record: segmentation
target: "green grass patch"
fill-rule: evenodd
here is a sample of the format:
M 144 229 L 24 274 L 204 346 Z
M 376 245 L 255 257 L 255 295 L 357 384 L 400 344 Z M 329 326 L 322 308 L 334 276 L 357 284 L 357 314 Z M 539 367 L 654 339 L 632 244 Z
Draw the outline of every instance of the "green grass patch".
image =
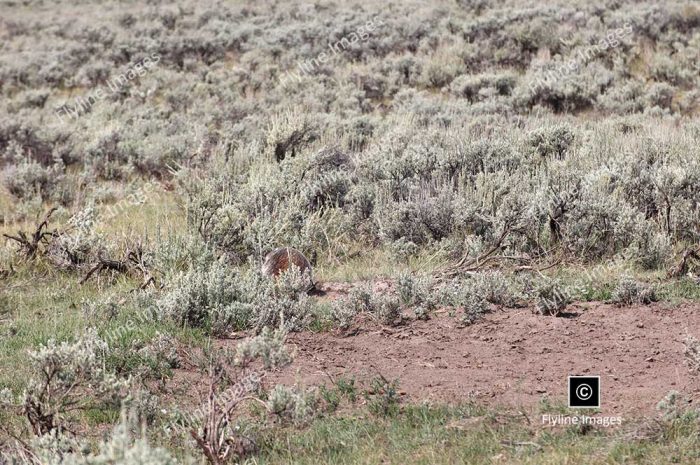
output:
M 528 423 L 524 417 L 491 411 L 472 405 L 457 407 L 416 405 L 403 407 L 397 415 L 386 417 L 361 414 L 321 418 L 304 429 L 280 428 L 267 431 L 261 442 L 261 452 L 251 459 L 251 463 L 266 464 L 294 463 L 299 464 L 331 463 L 336 464 L 453 464 L 458 463 L 481 464 L 537 464 L 552 465 L 566 463 L 609 464 L 649 464 L 666 463 L 695 464 L 700 457 L 700 441 L 696 419 L 678 420 L 667 425 L 662 436 L 653 440 L 627 440 L 624 431 L 592 430 L 584 434 L 576 428 L 542 429 L 537 425 Z

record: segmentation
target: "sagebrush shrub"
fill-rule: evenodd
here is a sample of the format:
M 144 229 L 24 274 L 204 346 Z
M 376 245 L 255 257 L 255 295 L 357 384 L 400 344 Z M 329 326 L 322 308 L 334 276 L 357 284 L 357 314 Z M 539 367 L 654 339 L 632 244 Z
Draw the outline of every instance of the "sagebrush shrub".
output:
M 682 394 L 674 390 L 668 392 L 661 401 L 658 401 L 657 408 L 663 415 L 664 420 L 669 421 L 679 420 L 684 417 L 697 418 L 698 412 L 693 411 L 690 407 L 691 402 Z
M 277 327 L 281 325 L 287 330 L 299 330 L 308 325 L 311 314 L 311 302 L 306 292 L 309 287 L 307 274 L 302 274 L 297 267 L 291 267 L 275 279 L 265 277 L 255 271 L 242 271 L 234 269 L 220 259 L 208 266 L 198 266 L 174 276 L 168 290 L 156 302 L 159 316 L 178 323 L 207 329 L 216 335 L 223 335 L 230 331 L 251 328 L 261 331 L 266 326 Z
M 285 341 L 286 333 L 282 330 L 278 329 L 274 331 L 267 327 L 257 336 L 248 339 L 237 345 L 234 361 L 236 365 L 242 366 L 246 366 L 256 359 L 262 360 L 263 365 L 266 369 L 270 369 L 284 366 L 290 363 L 292 359 L 285 345 Z
M 170 234 L 155 241 L 153 256 L 154 267 L 162 271 L 167 279 L 171 279 L 176 274 L 189 268 L 196 268 L 198 269 L 211 266 L 217 259 L 215 252 L 204 241 L 200 236 L 193 234 L 188 234 L 183 236 L 175 234 Z
M 231 329 L 244 328 L 252 316 L 253 310 L 251 298 L 245 285 L 249 283 L 232 269 L 219 260 L 213 263 L 211 267 L 193 268 L 176 276 L 170 285 L 170 289 L 158 299 L 157 306 L 160 317 L 191 326 L 209 328 L 216 334 L 222 334 Z
M 280 420 L 290 420 L 298 424 L 310 421 L 313 417 L 316 411 L 318 403 L 318 397 L 314 391 L 304 391 L 298 388 L 292 388 L 281 385 L 277 385 L 269 392 L 267 403 L 268 410 Z
M 140 359 L 137 374 L 140 378 L 145 379 L 151 378 L 156 379 L 162 379 L 171 375 L 171 371 L 176 368 L 180 367 L 181 361 L 180 357 L 177 351 L 177 342 L 172 336 L 163 333 L 157 332 L 150 342 L 146 343 L 135 352 Z
M 347 298 L 340 298 L 334 300 L 331 305 L 330 317 L 341 329 L 345 329 L 349 328 L 357 314 L 355 307 Z
M 258 331 L 265 327 L 282 327 L 288 331 L 295 331 L 300 330 L 307 326 L 311 319 L 312 302 L 307 293 L 310 276 L 306 273 L 302 273 L 299 268 L 292 266 L 278 276 L 276 280 L 260 281 L 258 292 L 253 299 L 254 311 L 252 324 Z
M 574 134 L 569 125 L 561 125 L 552 127 L 542 128 L 534 131 L 530 134 L 528 142 L 533 154 L 543 157 L 550 157 L 563 158 L 574 140 Z
M 413 312 L 414 310 L 414 315 L 417 320 L 427 320 L 430 318 L 430 314 L 428 310 L 423 306 L 419 305 L 419 306 L 414 307 Z
M 397 240 L 390 242 L 389 246 L 389 250 L 392 256 L 397 260 L 404 263 L 408 263 L 409 259 L 413 256 L 417 255 L 420 249 L 419 245 L 402 237 Z
M 395 326 L 399 324 L 403 321 L 399 300 L 395 296 L 384 294 L 376 294 L 372 296 L 371 307 L 372 311 L 379 319 L 380 323 L 390 326 Z
M 432 239 L 438 239 L 443 236 L 434 236 L 431 230 L 429 217 L 432 213 L 431 204 L 426 201 L 419 200 L 417 201 L 407 201 L 396 204 L 388 203 L 376 212 L 377 218 L 377 222 L 380 228 L 380 232 L 389 242 L 400 241 L 415 244 L 419 246 L 424 245 Z
M 168 426 L 169 432 L 179 432 L 195 440 L 194 444 L 210 463 L 225 463 L 234 457 L 240 459 L 255 449 L 255 444 L 241 428 L 240 406 L 248 401 L 255 400 L 267 406 L 272 398 L 273 412 L 299 420 L 305 419 L 312 412 L 314 404 L 313 398 L 302 395 L 295 396 L 283 387 L 278 387 L 266 396 L 267 403 L 261 399 L 262 391 L 261 379 L 268 372 L 282 368 L 291 362 L 291 357 L 284 344 L 285 332 L 278 330 L 273 332 L 266 327 L 261 334 L 240 343 L 234 352 L 227 349 L 215 349 L 210 355 L 206 369 L 206 381 L 208 389 L 198 408 L 190 412 L 181 412 L 176 408 L 175 418 Z M 262 361 L 262 368 L 251 366 L 257 360 Z
M 399 276 L 396 284 L 399 297 L 403 305 L 414 306 L 422 306 L 428 309 L 435 307 L 435 302 L 432 293 L 433 282 L 429 276 L 415 276 L 404 273 Z
M 373 294 L 369 285 L 359 285 L 352 287 L 348 295 L 348 302 L 355 313 L 370 312 L 372 308 L 372 302 Z
M 687 363 L 689 367 L 690 371 L 697 374 L 700 373 L 700 340 L 699 340 L 688 334 L 684 340 L 685 349 L 684 353 Z
M 40 436 L 55 430 L 63 431 L 72 412 L 100 405 L 118 405 L 129 385 L 129 380 L 122 379 L 105 369 L 105 358 L 108 346 L 97 334 L 96 330 L 89 330 L 84 338 L 71 343 L 66 342 L 59 344 L 52 340 L 35 351 L 30 352 L 32 375 L 28 382 L 23 401 L 23 409 L 36 435 Z
M 312 122 L 307 115 L 292 111 L 286 111 L 282 113 L 274 116 L 267 131 L 266 140 L 266 154 L 272 159 L 278 161 L 282 161 L 288 156 L 294 157 L 305 145 L 316 139 L 315 129 Z
M 508 280 L 502 272 L 486 272 L 474 275 L 471 285 L 471 292 L 479 296 L 488 302 L 498 305 L 509 307 L 514 305 L 517 295 L 509 286 Z
M 32 441 L 32 450 L 43 465 L 131 465 L 135 464 L 174 465 L 179 462 L 166 449 L 153 446 L 147 436 L 145 428 L 139 421 L 139 414 L 124 409 L 121 414 L 119 423 L 115 426 L 107 439 L 100 441 L 96 450 L 91 448 L 88 444 L 81 444 L 71 437 L 56 432 L 47 434 Z
M 536 310 L 543 315 L 551 315 L 558 316 L 567 306 L 571 300 L 570 291 L 559 280 L 551 279 L 547 279 L 537 285 L 535 289 L 536 301 Z
M 462 75 L 453 80 L 450 85 L 450 89 L 454 94 L 472 101 L 488 100 L 496 95 L 506 96 L 510 95 L 517 81 L 517 77 L 511 73 L 496 74 L 486 73 L 475 76 L 469 75 Z
M 10 193 L 20 199 L 25 199 L 37 195 L 46 200 L 51 200 L 57 188 L 63 177 L 63 167 L 57 164 L 50 167 L 45 167 L 34 161 L 29 159 L 25 159 L 5 168 L 2 174 L 3 183 Z
M 474 293 L 470 293 L 462 300 L 463 314 L 460 320 L 462 324 L 467 326 L 473 324 L 483 317 L 487 313 L 491 310 L 488 301 L 483 297 Z
M 299 164 L 305 165 L 301 176 L 303 184 L 300 191 L 301 196 L 305 202 L 306 208 L 312 211 L 325 207 L 334 206 L 341 207 L 345 205 L 347 196 L 353 184 L 353 165 L 349 155 L 337 146 L 327 146 L 310 156 L 307 163 L 301 162 Z
M 656 293 L 653 287 L 644 283 L 639 282 L 628 276 L 622 276 L 613 291 L 611 301 L 617 304 L 627 306 L 635 304 L 648 304 L 657 301 Z
M 69 219 L 66 232 L 52 239 L 47 248 L 47 257 L 56 267 L 71 270 L 81 269 L 95 262 L 105 250 L 105 243 L 104 236 L 96 231 L 98 216 L 96 209 L 91 206 L 77 212 Z
M 456 278 L 449 281 L 436 288 L 433 294 L 436 302 L 442 305 L 463 310 L 462 324 L 469 325 L 474 323 L 491 311 L 491 304 L 510 307 L 516 306 L 525 293 L 521 283 L 500 272 L 481 272 L 465 278 Z

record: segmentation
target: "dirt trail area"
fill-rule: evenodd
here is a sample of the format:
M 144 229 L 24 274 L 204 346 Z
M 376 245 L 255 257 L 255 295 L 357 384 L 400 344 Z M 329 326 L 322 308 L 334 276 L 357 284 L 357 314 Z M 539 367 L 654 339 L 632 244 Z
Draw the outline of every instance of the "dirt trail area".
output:
M 553 403 L 567 404 L 567 374 L 601 375 L 602 413 L 608 415 L 652 415 L 659 400 L 670 390 L 677 390 L 691 397 L 694 403 L 700 403 L 700 376 L 692 376 L 684 359 L 684 339 L 688 333 L 700 336 L 700 305 L 688 303 L 673 307 L 661 304 L 620 308 L 608 304 L 591 303 L 577 306 L 565 317 L 548 317 L 534 314 L 528 309 L 513 309 L 496 311 L 470 327 L 460 328 L 458 319 L 442 312 L 428 321 L 414 321 L 397 328 L 382 327 L 372 322 L 360 323 L 349 331 L 318 333 L 306 332 L 290 334 L 287 341 L 296 349 L 296 361 L 273 381 L 293 382 L 300 381 L 306 385 L 322 384 L 340 376 L 368 379 L 380 373 L 388 379 L 399 378 L 402 394 L 410 401 L 426 400 L 456 402 L 473 400 L 487 404 L 520 408 L 535 408 L 542 397 L 548 397 Z

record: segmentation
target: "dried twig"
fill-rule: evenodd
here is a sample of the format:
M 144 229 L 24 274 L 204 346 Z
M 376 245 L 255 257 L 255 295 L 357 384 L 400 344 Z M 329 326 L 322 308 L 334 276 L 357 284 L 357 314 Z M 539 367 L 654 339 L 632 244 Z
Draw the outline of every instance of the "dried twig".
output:
M 504 440 L 500 442 L 502 445 L 512 447 L 521 447 L 528 446 L 533 447 L 539 450 L 543 447 L 534 442 L 526 441 L 516 441 Z
M 29 443 L 27 442 L 14 432 L 10 430 L 10 428 L 4 425 L 0 425 L 0 431 L 4 432 L 7 436 L 11 438 L 15 441 L 17 445 L 15 453 L 19 456 L 20 455 L 25 459 L 27 463 L 34 463 L 39 464 L 42 462 L 32 449 Z
M 438 281 L 454 277 L 461 274 L 472 274 L 480 269 L 488 263 L 500 260 L 518 261 L 526 264 L 517 266 L 512 270 L 516 272 L 523 271 L 532 271 L 541 272 L 554 267 L 561 263 L 562 258 L 549 265 L 539 268 L 530 263 L 534 259 L 524 256 L 498 255 L 493 254 L 502 248 L 503 242 L 512 229 L 506 227 L 502 233 L 491 248 L 482 254 L 475 258 L 468 260 L 468 255 L 466 254 L 455 264 L 444 269 L 442 271 L 437 278 Z
M 502 233 L 495 243 L 493 247 L 486 252 L 480 256 L 472 260 L 467 263 L 468 256 L 469 255 L 465 253 L 458 263 L 455 264 L 452 270 L 459 272 L 462 268 L 467 268 L 467 272 L 474 264 L 478 268 L 483 261 L 488 257 L 501 248 L 502 243 L 510 232 L 510 228 L 504 228 Z
M 144 278 L 142 283 L 138 289 L 145 289 L 148 285 L 157 283 L 155 278 L 146 265 L 143 257 L 144 253 L 141 245 L 138 245 L 132 249 L 128 249 L 123 260 L 115 260 L 102 257 L 98 257 L 98 263 L 93 266 L 81 280 L 80 284 L 87 282 L 92 276 L 105 270 L 109 270 L 121 273 L 127 273 L 133 270 L 137 270 L 142 274 Z
M 209 368 L 209 387 L 206 404 L 206 415 L 202 420 L 202 428 L 193 427 L 189 430 L 189 434 L 195 441 L 210 464 L 215 465 L 226 463 L 234 456 L 243 457 L 254 444 L 249 438 L 231 437 L 226 435 L 228 426 L 233 422 L 233 415 L 238 406 L 247 401 L 253 401 L 265 404 L 262 400 L 254 396 L 236 396 L 225 400 L 219 391 L 220 387 L 226 376 L 225 370 L 221 367 L 214 364 Z
M 124 261 L 106 259 L 102 257 L 98 257 L 98 263 L 90 269 L 83 279 L 81 279 L 80 284 L 84 284 L 94 274 L 99 273 L 104 270 L 110 270 L 115 271 L 121 273 L 126 273 L 129 269 L 129 265 Z
M 21 249 L 25 250 L 25 257 L 28 259 L 32 259 L 36 257 L 39 251 L 39 247 L 42 242 L 46 244 L 46 237 L 54 237 L 58 234 L 57 231 L 48 231 L 48 223 L 51 216 L 57 209 L 57 207 L 52 207 L 46 214 L 41 222 L 36 227 L 34 232 L 29 235 L 23 231 L 18 231 L 17 235 L 3 234 L 3 236 L 20 244 Z

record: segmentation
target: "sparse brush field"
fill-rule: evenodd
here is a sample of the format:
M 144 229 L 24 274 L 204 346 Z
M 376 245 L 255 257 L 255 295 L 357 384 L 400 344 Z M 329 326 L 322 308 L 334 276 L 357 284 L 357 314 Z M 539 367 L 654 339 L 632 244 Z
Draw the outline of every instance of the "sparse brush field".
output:
M 379 464 L 563 464 L 700 464 L 700 5 L 694 1 L 589 1 L 462 0 L 258 2 L 0 0 L 0 464 Z M 601 406 L 592 409 L 569 408 L 568 375 L 601 376 Z M 294 248 L 308 259 L 313 273 L 291 266 L 274 276 L 262 270 L 268 253 L 282 247 Z

